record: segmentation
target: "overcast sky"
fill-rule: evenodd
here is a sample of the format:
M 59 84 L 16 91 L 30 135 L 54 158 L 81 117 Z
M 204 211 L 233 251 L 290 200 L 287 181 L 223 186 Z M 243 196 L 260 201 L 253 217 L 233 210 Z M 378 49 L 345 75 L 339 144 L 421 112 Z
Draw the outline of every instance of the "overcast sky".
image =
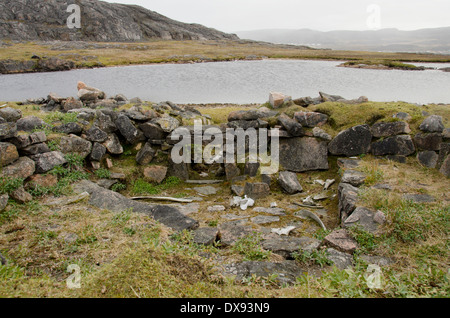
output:
M 450 0 L 316 0 L 312 1 L 294 0 L 114 0 L 106 1 L 130 4 L 137 4 L 176 20 L 189 23 L 197 23 L 223 31 L 228 32 L 263 29 L 294 29 L 307 28 L 324 31 L 335 30 L 364 30 L 376 28 L 396 28 L 404 30 L 450 26 Z

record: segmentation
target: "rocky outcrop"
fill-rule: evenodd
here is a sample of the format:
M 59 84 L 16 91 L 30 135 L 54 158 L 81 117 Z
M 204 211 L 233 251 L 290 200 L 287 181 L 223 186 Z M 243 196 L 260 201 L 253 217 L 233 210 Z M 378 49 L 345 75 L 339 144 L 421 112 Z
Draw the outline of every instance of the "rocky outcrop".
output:
M 4 0 L 1 5 L 0 16 L 0 38 L 4 39 L 28 41 L 39 40 L 86 41 L 101 41 L 114 42 L 129 41 L 146 41 L 154 39 L 173 40 L 217 40 L 226 39 L 235 40 L 239 38 L 235 35 L 228 34 L 196 24 L 188 24 L 175 21 L 157 13 L 136 5 L 117 4 L 94 0 L 81 0 L 74 2 L 80 6 L 81 12 L 81 29 L 74 28 L 70 30 L 65 24 L 71 13 L 66 11 L 70 2 L 58 0 L 50 1 L 28 0 L 17 1 L 13 0 Z

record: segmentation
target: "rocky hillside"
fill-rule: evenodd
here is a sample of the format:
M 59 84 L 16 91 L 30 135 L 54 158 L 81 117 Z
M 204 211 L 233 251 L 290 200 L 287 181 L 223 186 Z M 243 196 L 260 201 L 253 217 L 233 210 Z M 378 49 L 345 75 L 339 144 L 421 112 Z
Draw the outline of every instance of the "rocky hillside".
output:
M 151 39 L 178 40 L 200 40 L 239 39 L 236 35 L 228 34 L 196 24 L 187 24 L 172 20 L 157 13 L 135 5 L 114 4 L 96 0 L 80 0 L 74 1 L 52 0 L 43 1 L 37 0 L 3 0 L 0 4 L 0 39 L 23 40 L 55 40 L 108 41 L 112 42 L 119 41 L 143 41 Z M 81 29 L 69 29 L 66 24 L 67 18 L 72 14 L 66 12 L 69 3 L 77 3 L 81 9 Z

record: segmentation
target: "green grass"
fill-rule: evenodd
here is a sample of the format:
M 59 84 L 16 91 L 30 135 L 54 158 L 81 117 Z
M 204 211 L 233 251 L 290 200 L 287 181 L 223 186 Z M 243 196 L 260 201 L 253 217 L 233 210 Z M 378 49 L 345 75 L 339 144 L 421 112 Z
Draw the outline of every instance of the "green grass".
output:
M 269 258 L 271 254 L 271 252 L 263 249 L 260 244 L 263 239 L 260 233 L 254 232 L 254 233 L 247 235 L 240 239 L 236 242 L 232 249 L 236 252 L 244 256 L 244 260 L 249 261 L 265 260 Z
M 156 195 L 163 191 L 176 187 L 183 182 L 178 178 L 172 176 L 165 179 L 161 184 L 157 185 L 148 182 L 140 178 L 136 180 L 132 183 L 132 187 L 131 192 L 135 195 L 146 195 L 144 194 Z

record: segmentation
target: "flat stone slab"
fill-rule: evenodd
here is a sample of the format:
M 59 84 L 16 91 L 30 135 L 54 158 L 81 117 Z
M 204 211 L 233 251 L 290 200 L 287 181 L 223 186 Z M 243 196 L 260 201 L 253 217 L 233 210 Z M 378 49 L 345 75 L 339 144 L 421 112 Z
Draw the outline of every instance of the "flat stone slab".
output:
M 277 216 L 258 216 L 251 218 L 250 221 L 256 224 L 260 224 L 260 225 L 264 224 L 268 224 L 281 221 L 279 220 L 281 219 Z
M 292 258 L 294 253 L 305 251 L 313 251 L 311 250 L 316 249 L 320 246 L 320 242 L 316 239 L 311 238 L 307 237 L 303 237 L 277 236 L 273 236 L 266 239 L 262 242 L 262 247 L 265 249 L 282 256 L 287 259 Z
M 356 187 L 358 187 L 364 183 L 367 177 L 368 176 L 364 173 L 359 171 L 353 170 L 350 169 L 345 171 L 342 177 L 341 182 L 346 183 L 348 183 Z
M 238 225 L 234 222 L 227 222 L 219 226 L 220 235 L 219 233 L 220 239 L 220 243 L 224 246 L 232 246 L 240 239 L 255 232 L 255 230 L 249 226 Z
M 344 269 L 351 268 L 353 265 L 353 256 L 350 254 L 339 251 L 333 248 L 329 248 L 327 249 L 326 250 L 327 258 L 333 262 L 333 265 L 342 270 Z
M 194 190 L 198 193 L 202 195 L 213 195 L 217 193 L 219 189 L 215 187 L 210 186 L 206 186 L 204 187 L 194 187 L 193 190 Z
M 260 261 L 249 261 L 247 262 L 228 264 L 224 265 L 223 271 L 226 276 L 235 276 L 235 281 L 241 281 L 245 278 L 256 276 L 257 277 L 268 277 L 273 274 L 277 274 L 276 280 L 280 285 L 289 284 L 294 284 L 298 278 L 308 272 L 297 265 L 295 261 L 285 261 L 280 263 L 276 263 Z
M 275 208 L 256 207 L 252 210 L 255 212 L 260 213 L 264 213 L 272 215 L 283 216 L 287 215 L 286 214 L 284 209 L 275 207 Z
M 357 242 L 352 238 L 350 236 L 347 230 L 343 229 L 339 229 L 341 230 L 336 230 L 331 233 L 324 238 L 323 244 L 338 250 L 342 252 L 347 253 L 353 254 L 358 247 Z
M 425 194 L 405 194 L 404 196 L 403 194 L 403 199 L 414 202 L 415 203 L 426 203 L 435 202 L 436 200 L 435 198 L 429 195 Z
M 88 203 L 99 208 L 109 210 L 115 212 L 121 212 L 125 210 L 131 209 L 133 212 L 146 214 L 152 217 L 157 221 L 177 231 L 192 230 L 198 228 L 199 224 L 197 221 L 184 215 L 175 207 L 160 205 L 151 205 L 146 203 L 134 201 L 116 192 L 105 189 L 92 182 L 85 180 L 83 180 L 72 186 L 74 192 L 79 193 L 88 192 L 90 196 Z

